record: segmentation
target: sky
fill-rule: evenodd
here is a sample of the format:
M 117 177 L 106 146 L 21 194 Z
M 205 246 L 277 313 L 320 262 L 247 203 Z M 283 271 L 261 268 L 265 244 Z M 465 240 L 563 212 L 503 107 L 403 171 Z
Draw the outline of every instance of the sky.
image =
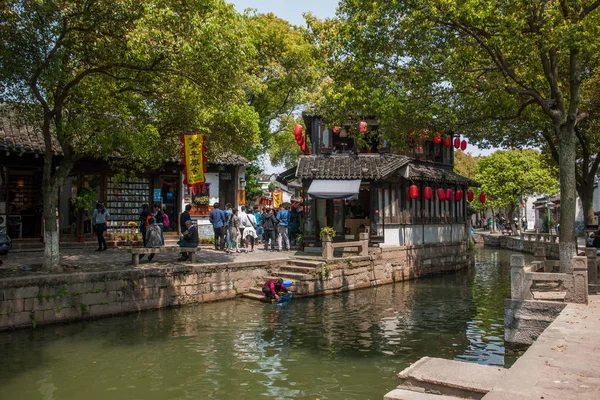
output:
M 255 9 L 260 13 L 272 13 L 281 18 L 286 20 L 295 25 L 306 25 L 302 13 L 310 12 L 320 19 L 334 17 L 338 0 L 305 0 L 301 1 L 289 0 L 225 0 L 229 3 L 234 5 L 240 13 L 249 8 Z M 486 149 L 482 150 L 470 144 L 466 152 L 476 156 L 490 154 L 496 149 Z M 282 172 L 285 169 L 271 166 L 268 159 L 264 161 L 266 173 Z

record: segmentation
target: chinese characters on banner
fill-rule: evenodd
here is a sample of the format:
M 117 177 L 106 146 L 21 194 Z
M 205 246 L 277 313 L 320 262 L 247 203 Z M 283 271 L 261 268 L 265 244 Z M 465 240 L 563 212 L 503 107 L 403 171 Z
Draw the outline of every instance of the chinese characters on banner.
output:
M 283 193 L 281 192 L 272 192 L 273 206 L 275 208 L 279 208 L 283 202 L 282 200 L 283 198 Z
M 205 182 L 204 170 L 205 166 L 204 151 L 204 135 L 196 133 L 192 134 L 184 134 L 184 162 L 185 168 L 184 173 L 186 177 L 186 185 L 193 185 Z

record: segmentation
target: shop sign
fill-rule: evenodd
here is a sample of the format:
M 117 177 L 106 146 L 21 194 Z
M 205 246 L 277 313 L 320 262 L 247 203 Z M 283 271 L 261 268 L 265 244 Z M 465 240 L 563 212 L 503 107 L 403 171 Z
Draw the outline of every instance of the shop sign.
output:
M 161 200 L 161 189 L 154 189 L 153 201 L 158 202 L 162 201 Z
M 191 185 L 205 182 L 205 156 L 204 135 L 194 133 L 192 134 L 185 134 L 183 139 L 184 145 L 184 162 L 185 168 L 184 173 L 186 176 L 186 184 Z
M 220 179 L 224 180 L 228 180 L 230 181 L 232 180 L 232 176 L 231 172 L 221 172 L 220 175 Z

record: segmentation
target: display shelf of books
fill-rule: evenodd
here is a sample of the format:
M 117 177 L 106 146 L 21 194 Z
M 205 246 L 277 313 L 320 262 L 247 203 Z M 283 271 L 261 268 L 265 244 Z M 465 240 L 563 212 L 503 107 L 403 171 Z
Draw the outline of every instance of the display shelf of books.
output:
M 113 177 L 109 177 L 107 183 L 107 202 L 106 207 L 110 214 L 107 225 L 108 233 L 136 233 L 140 231 L 137 225 L 130 224 L 130 222 L 137 224 L 139 221 L 139 214 L 142 204 L 148 203 L 150 190 L 150 183 L 148 178 L 132 178 L 125 181 L 116 181 Z

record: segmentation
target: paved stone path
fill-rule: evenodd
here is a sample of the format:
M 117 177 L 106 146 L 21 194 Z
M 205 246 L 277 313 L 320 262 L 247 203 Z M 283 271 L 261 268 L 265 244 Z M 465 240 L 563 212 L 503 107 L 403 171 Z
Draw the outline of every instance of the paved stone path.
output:
M 600 400 L 600 295 L 591 295 L 589 305 L 569 304 L 539 338 L 507 372 L 504 376 L 483 399 L 488 400 L 523 400 L 527 399 L 562 400 Z
M 100 253 L 91 248 L 80 248 L 78 249 L 61 249 L 61 264 L 67 273 L 104 271 L 134 269 L 131 263 L 131 249 L 109 249 Z M 0 268 L 0 279 L 5 277 L 40 275 L 49 273 L 42 269 L 43 259 L 43 250 L 11 252 L 5 256 L 0 256 L 3 264 Z M 280 252 L 266 251 L 257 249 L 251 253 L 228 253 L 221 251 L 217 251 L 209 247 L 202 247 L 200 251 L 199 263 L 218 263 L 247 262 L 281 259 L 285 259 L 299 253 L 295 251 L 284 251 Z M 189 264 L 186 262 L 182 263 L 176 262 L 180 254 L 174 253 L 157 254 L 151 263 L 147 259 L 143 259 L 137 269 L 152 267 L 171 266 L 175 264 Z

